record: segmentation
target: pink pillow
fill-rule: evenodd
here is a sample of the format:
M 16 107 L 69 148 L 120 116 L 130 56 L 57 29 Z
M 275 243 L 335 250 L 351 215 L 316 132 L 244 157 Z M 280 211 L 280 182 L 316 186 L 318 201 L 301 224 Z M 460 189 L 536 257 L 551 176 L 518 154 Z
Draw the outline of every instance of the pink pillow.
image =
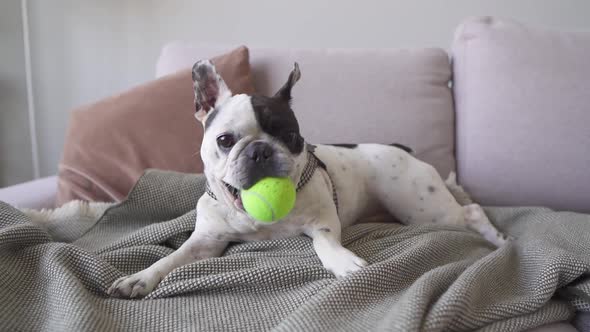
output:
M 57 205 L 76 199 L 95 201 L 117 201 L 124 198 L 146 168 L 156 168 L 184 172 L 202 172 L 203 168 L 199 153 L 202 136 L 202 127 L 193 116 L 194 112 L 194 94 L 192 89 L 191 68 L 184 66 L 182 70 L 89 105 L 84 106 L 72 112 L 62 160 L 59 165 L 59 175 Z M 221 75 L 234 93 L 254 93 L 250 77 L 249 54 L 247 47 L 240 47 L 230 52 L 212 59 Z M 193 58 L 193 63 L 200 58 Z
M 491 205 L 540 205 L 560 209 L 590 212 L 590 102 L 590 33 L 572 33 L 543 30 L 529 27 L 507 20 L 488 17 L 468 19 L 457 29 L 452 50 L 454 78 L 454 89 L 457 118 L 457 132 L 456 151 L 459 180 L 479 202 Z

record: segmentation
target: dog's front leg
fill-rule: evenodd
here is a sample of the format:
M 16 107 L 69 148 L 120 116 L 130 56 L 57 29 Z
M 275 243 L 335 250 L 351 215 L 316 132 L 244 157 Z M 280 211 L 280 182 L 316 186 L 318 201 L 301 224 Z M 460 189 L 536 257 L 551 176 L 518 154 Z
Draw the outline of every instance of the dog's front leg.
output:
M 314 248 L 324 267 L 331 272 L 338 278 L 344 277 L 349 274 L 358 270 L 367 265 L 368 263 L 341 245 L 341 226 L 338 217 L 334 215 L 328 218 L 322 218 L 320 222 L 314 224 L 306 231 L 306 235 L 310 236 L 313 240 Z
M 171 254 L 161 259 L 146 269 L 132 275 L 117 279 L 109 289 L 107 294 L 117 297 L 128 298 L 143 297 L 151 292 L 160 282 L 163 278 L 173 270 L 178 267 L 203 259 L 220 256 L 228 244 L 228 242 L 215 240 L 201 234 L 195 230 L 191 236 L 181 247 Z

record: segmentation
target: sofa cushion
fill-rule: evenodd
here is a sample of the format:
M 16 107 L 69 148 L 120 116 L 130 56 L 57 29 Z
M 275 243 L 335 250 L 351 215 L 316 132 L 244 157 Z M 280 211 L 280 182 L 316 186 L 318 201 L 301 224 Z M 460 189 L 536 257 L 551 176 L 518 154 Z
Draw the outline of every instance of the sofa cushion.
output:
M 454 152 L 454 120 L 452 96 L 449 86 L 451 72 L 449 58 L 446 52 L 441 49 L 280 49 L 250 48 L 250 62 L 256 91 L 268 95 L 274 94 L 284 83 L 295 62 L 299 63 L 303 75 L 293 90 L 293 108 L 300 122 L 302 133 L 307 141 L 314 143 L 360 143 L 364 142 L 387 143 L 401 143 L 412 147 L 416 152 L 417 156 L 433 164 L 444 177 L 455 167 Z M 220 48 L 173 43 L 165 47 L 158 62 L 158 75 L 162 75 L 187 65 L 195 55 L 205 50 L 210 53 Z
M 57 187 L 57 176 L 51 176 L 33 180 L 15 185 L 2 188 L 0 188 L 0 201 L 7 203 L 18 208 L 26 208 L 39 210 L 44 209 L 50 209 L 55 207 Z
M 181 70 L 169 75 L 134 88 L 123 93 L 80 108 L 71 113 L 63 156 L 59 166 L 59 185 L 57 199 L 58 206 L 73 199 L 96 201 L 117 201 L 123 199 L 146 168 L 155 168 L 185 172 L 201 172 L 203 168 L 199 153 L 202 136 L 202 127 L 193 116 L 194 108 L 191 73 L 190 66 L 197 60 L 204 58 L 199 54 L 194 54 L 190 63 Z M 253 88 L 250 78 L 249 56 L 247 47 L 240 47 L 226 54 L 212 59 L 221 75 L 234 93 L 253 93 Z
M 507 20 L 488 17 L 468 19 L 457 29 L 452 49 L 455 99 L 457 118 L 457 153 L 459 181 L 479 202 L 490 205 L 540 205 L 558 209 L 590 212 L 590 155 L 587 151 L 590 144 L 590 33 L 572 33 L 543 30 L 529 27 Z

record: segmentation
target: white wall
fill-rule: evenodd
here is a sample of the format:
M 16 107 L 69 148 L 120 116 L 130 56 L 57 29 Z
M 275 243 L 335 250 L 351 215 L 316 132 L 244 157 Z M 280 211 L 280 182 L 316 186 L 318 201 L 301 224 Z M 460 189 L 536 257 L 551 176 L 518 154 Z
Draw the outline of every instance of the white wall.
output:
M 590 0 L 451 0 L 443 1 L 421 0 L 380 0 L 370 1 L 328 0 L 306 0 L 296 1 L 262 0 L 236 1 L 222 0 L 197 1 L 119 0 L 29 0 L 33 76 L 37 113 L 37 125 L 42 176 L 55 173 L 65 133 L 68 112 L 72 107 L 106 96 L 153 77 L 154 65 L 160 48 L 166 41 L 179 40 L 218 44 L 240 44 L 282 47 L 394 47 L 449 46 L 454 28 L 464 17 L 472 15 L 494 15 L 513 18 L 530 24 L 568 30 L 590 30 Z M 29 141 L 20 139 L 9 151 L 11 160 L 17 160 L 24 167 L 22 171 L 13 169 L 3 158 L 0 164 L 0 185 L 22 180 L 22 174 L 31 174 Z M 3 107 L 0 119 L 3 123 L 20 121 L 25 111 L 16 107 L 7 110 Z
M 20 0 L 1 0 L 0 5 L 0 185 L 29 180 L 33 175 L 33 169 L 30 145 L 30 137 L 27 113 L 27 106 L 22 23 L 21 19 Z

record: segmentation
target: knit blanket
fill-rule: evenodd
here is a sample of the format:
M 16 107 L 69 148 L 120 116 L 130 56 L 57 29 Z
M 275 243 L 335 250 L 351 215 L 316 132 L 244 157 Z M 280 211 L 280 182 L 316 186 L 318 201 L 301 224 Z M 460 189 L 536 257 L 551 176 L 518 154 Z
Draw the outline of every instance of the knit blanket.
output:
M 136 300 L 116 299 L 105 295 L 113 280 L 145 268 L 172 252 L 186 240 L 194 227 L 196 202 L 206 189 L 204 176 L 149 170 L 139 181 L 125 201 L 107 210 L 99 220 L 64 219 L 59 226 L 46 229 L 35 225 L 18 210 L 0 201 L 0 330 L 7 331 L 366 331 L 457 331 L 480 329 L 495 331 L 518 331 L 572 318 L 576 310 L 590 312 L 590 283 L 587 275 L 590 265 L 590 216 L 539 208 L 485 208 L 491 221 L 516 239 L 498 250 L 476 233 L 459 227 L 439 225 L 404 226 L 397 223 L 362 223 L 343 230 L 343 244 L 368 262 L 369 266 L 345 278 L 337 280 L 323 268 L 313 249 L 311 238 L 303 236 L 279 240 L 231 244 L 222 257 L 200 261 L 175 269 L 147 298 Z

